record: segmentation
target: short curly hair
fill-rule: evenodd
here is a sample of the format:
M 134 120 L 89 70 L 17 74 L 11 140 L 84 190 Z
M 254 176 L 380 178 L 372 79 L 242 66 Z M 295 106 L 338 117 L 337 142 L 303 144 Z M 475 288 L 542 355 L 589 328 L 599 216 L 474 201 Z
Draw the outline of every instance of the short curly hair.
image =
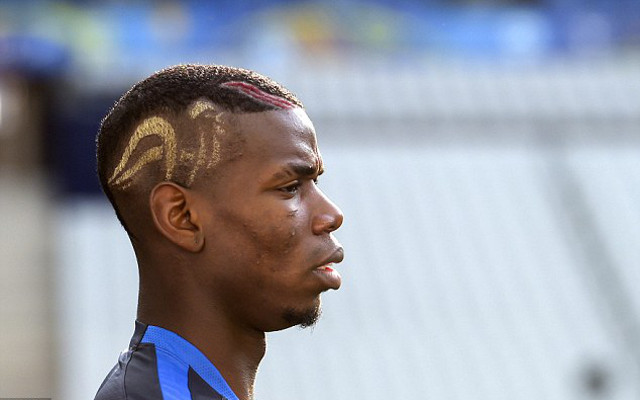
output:
M 209 167 L 224 154 L 220 154 L 220 141 L 215 134 L 222 132 L 223 112 L 230 115 L 302 107 L 300 100 L 292 93 L 273 80 L 250 70 L 218 65 L 178 65 L 161 70 L 136 84 L 117 101 L 102 121 L 96 140 L 97 170 L 102 189 L 115 209 L 116 215 L 127 232 L 131 235 L 118 204 L 116 193 L 127 191 L 132 195 L 143 197 L 158 182 L 166 180 L 188 187 L 192 184 L 196 169 L 204 164 L 207 156 Z M 208 119 L 204 129 L 195 122 L 201 114 Z M 205 142 L 209 143 L 209 151 L 205 149 Z M 188 123 L 180 122 L 186 120 L 192 120 Z

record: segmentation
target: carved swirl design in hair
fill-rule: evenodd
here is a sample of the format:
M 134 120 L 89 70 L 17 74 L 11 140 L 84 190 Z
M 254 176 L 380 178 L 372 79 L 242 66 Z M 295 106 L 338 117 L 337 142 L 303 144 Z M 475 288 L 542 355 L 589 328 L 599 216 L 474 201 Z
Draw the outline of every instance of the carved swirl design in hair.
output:
M 165 180 L 171 179 L 176 161 L 176 142 L 175 131 L 171 124 L 161 117 L 154 116 L 146 119 L 140 123 L 131 137 L 127 147 L 124 152 L 120 162 L 116 167 L 108 183 L 125 189 L 132 184 L 131 180 L 133 176 L 149 163 L 165 159 Z M 124 170 L 136 148 L 143 139 L 152 136 L 158 136 L 162 141 L 162 145 L 153 147 L 141 154 L 137 161 L 131 168 Z
M 198 144 L 195 149 L 182 149 L 178 151 L 178 147 L 175 129 L 165 118 L 154 116 L 145 119 L 137 127 L 132 135 L 119 163 L 107 183 L 124 190 L 133 184 L 135 175 L 146 166 L 151 163 L 164 160 L 165 181 L 173 180 L 177 162 L 193 165 L 184 183 L 187 187 L 192 184 L 199 171 L 203 168 L 208 169 L 214 167 L 221 159 L 219 137 L 225 133 L 222 120 L 223 112 L 218 112 L 214 104 L 208 100 L 197 100 L 189 107 L 188 114 L 192 121 L 202 115 L 207 118 L 212 118 L 214 121 L 212 133 L 206 126 L 197 125 Z M 125 169 L 127 165 L 131 164 L 131 159 L 143 139 L 154 137 L 161 139 L 161 144 L 148 149 L 140 155 L 130 168 Z M 214 111 L 215 114 L 208 113 L 203 115 L 208 110 Z
M 206 129 L 206 126 L 199 126 L 199 144 L 196 162 L 188 177 L 186 184 L 189 186 L 193 183 L 198 172 L 204 165 L 207 157 L 207 149 L 210 148 L 210 153 L 205 169 L 209 169 L 215 166 L 221 160 L 220 147 L 220 138 L 225 132 L 223 126 L 223 112 L 218 112 L 214 104 L 208 100 L 197 100 L 191 106 L 189 112 L 190 117 L 194 120 L 202 115 L 206 118 L 213 118 L 214 122 L 213 126 L 214 130 L 213 134 Z M 207 133 L 210 137 L 210 146 L 207 146 Z M 209 110 L 215 112 L 215 114 L 202 114 Z

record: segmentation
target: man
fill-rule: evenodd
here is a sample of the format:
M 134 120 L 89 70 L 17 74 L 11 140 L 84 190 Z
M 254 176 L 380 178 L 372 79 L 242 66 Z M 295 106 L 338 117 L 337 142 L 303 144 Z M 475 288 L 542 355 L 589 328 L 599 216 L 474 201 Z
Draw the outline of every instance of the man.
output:
M 252 71 L 220 66 L 185 65 L 165 69 L 138 83 L 118 101 L 103 121 L 97 139 L 98 174 L 103 188 L 132 243 L 138 263 L 140 282 L 136 328 L 128 351 L 124 351 L 98 391 L 96 400 L 251 399 L 257 367 L 266 350 L 265 333 L 297 325 L 312 326 L 320 314 L 320 292 L 340 288 L 341 277 L 331 266 L 343 260 L 343 250 L 331 234 L 342 224 L 343 214 L 315 185 L 324 168 L 312 124 L 298 99 L 279 84 Z

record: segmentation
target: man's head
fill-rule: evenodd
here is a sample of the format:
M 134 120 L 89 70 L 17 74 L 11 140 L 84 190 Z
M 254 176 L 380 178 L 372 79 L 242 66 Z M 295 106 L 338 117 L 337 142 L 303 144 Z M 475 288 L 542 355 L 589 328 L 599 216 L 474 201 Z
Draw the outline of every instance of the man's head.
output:
M 98 173 L 103 189 L 116 210 L 118 217 L 127 231 L 131 234 L 118 201 L 119 195 L 142 197 L 159 181 L 171 181 L 189 188 L 197 176 L 205 174 L 222 161 L 232 158 L 236 155 L 241 136 L 225 131 L 232 128 L 232 115 L 302 107 L 301 103 L 294 95 L 272 80 L 249 70 L 220 66 L 183 65 L 165 69 L 138 83 L 122 96 L 103 120 L 97 140 Z M 221 149 L 221 143 L 225 138 L 227 148 Z
M 120 220 L 132 239 L 141 271 L 141 288 L 152 286 L 148 291 L 176 297 L 168 300 L 212 307 L 238 322 L 266 332 L 297 324 L 310 325 L 318 317 L 320 292 L 340 285 L 339 275 L 325 264 L 342 261 L 342 250 L 330 233 L 342 223 L 342 214 L 315 185 L 324 168 L 317 147 L 314 128 L 297 97 L 273 81 L 250 71 L 227 67 L 189 65 L 166 69 L 137 84 L 120 99 L 103 121 L 97 140 L 98 171 L 101 183 Z

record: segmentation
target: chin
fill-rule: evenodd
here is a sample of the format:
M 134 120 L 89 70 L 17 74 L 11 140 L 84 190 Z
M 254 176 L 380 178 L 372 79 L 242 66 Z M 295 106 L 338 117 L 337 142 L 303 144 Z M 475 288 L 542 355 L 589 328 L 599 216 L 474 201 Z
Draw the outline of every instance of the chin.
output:
M 320 301 L 317 301 L 313 306 L 305 309 L 301 308 L 288 308 L 283 314 L 282 318 L 287 324 L 286 328 L 297 325 L 302 328 L 313 327 L 319 319 L 321 315 L 321 310 Z

